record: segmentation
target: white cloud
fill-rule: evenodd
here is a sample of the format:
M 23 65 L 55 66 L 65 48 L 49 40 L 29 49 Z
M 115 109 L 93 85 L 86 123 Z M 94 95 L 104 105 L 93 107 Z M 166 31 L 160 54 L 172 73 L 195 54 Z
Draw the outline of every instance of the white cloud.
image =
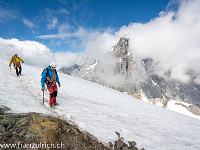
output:
M 63 8 L 58 9 L 60 10 L 55 11 L 55 13 L 60 14 L 65 14 L 69 15 L 71 13 L 69 11 Z
M 56 54 L 55 52 L 55 57 L 56 63 L 57 63 L 59 67 L 70 67 L 74 65 L 75 64 L 80 64 L 82 61 L 82 57 L 81 55 L 69 52 L 63 53 L 65 52 L 57 52 Z
M 58 28 L 58 33 L 62 34 L 69 33 L 73 30 L 74 30 L 74 27 L 70 25 L 67 23 L 63 24 L 61 24 Z
M 55 28 L 57 23 L 58 23 L 58 19 L 57 18 L 53 18 L 51 21 L 51 23 L 47 25 L 48 30 L 49 29 L 51 29 Z
M 200 73 L 200 66 L 199 68 L 200 60 L 200 20 L 200 0 L 193 0 L 191 1 L 183 0 L 177 12 L 161 12 L 158 17 L 151 20 L 151 21 L 144 24 L 140 23 L 130 23 L 129 26 L 124 26 L 118 31 L 113 34 L 108 32 L 91 34 L 88 39 L 86 46 L 86 51 L 88 55 L 96 55 L 102 56 L 105 51 L 111 46 L 118 41 L 121 36 L 127 35 L 130 40 L 130 50 L 132 50 L 134 56 L 141 60 L 145 58 L 150 57 L 154 59 L 156 63 L 156 72 L 162 75 L 163 74 L 170 69 L 172 70 L 172 78 L 187 82 L 189 77 L 186 73 L 190 70 L 198 74 Z
M 85 34 L 71 33 L 67 34 L 56 34 L 46 35 L 36 36 L 41 39 L 45 39 L 58 38 L 72 37 L 78 37 L 86 35 Z
M 25 62 L 25 63 L 30 65 L 43 67 L 51 61 L 52 55 L 50 51 L 46 46 L 34 41 L 20 41 L 17 39 L 9 39 L 7 40 L 0 38 L 0 48 L 1 56 L 5 59 L 10 60 L 14 53 L 18 53 L 19 57 L 21 57 Z
M 44 35 L 37 36 L 38 38 L 43 39 L 50 39 L 55 38 L 53 39 L 58 38 L 64 38 L 73 37 L 77 37 L 81 38 L 82 36 L 86 36 L 90 34 L 88 33 L 87 32 L 87 31 L 82 28 L 78 28 L 80 29 L 78 30 L 77 31 L 72 33 L 70 32 L 63 33 L 65 31 L 60 32 L 62 33 L 56 34 Z M 69 28 L 65 26 L 65 27 L 61 29 L 63 30 Z
M 49 16 L 51 16 L 55 14 L 62 14 L 66 15 L 64 14 L 69 15 L 70 13 L 67 9 L 63 8 L 59 8 L 58 10 L 54 10 L 47 8 L 45 10 Z
M 68 66 L 75 65 L 72 63 L 80 63 L 81 59 L 81 56 L 77 54 L 69 53 L 71 52 L 63 53 L 53 53 L 44 45 L 40 43 L 33 41 L 20 41 L 17 39 L 8 39 L 8 40 L 0 38 L 0 48 L 1 58 L 5 59 L 9 61 L 14 54 L 17 53 L 25 62 L 25 64 L 31 65 L 39 67 L 45 67 L 49 65 L 49 64 L 52 60 L 56 62 L 58 67 L 59 68 L 63 66 Z
M 29 20 L 24 18 L 23 20 L 22 20 L 24 24 L 30 28 L 33 28 L 35 25 Z
M 92 57 L 97 57 L 95 58 L 103 57 L 104 54 L 109 50 L 110 50 L 113 45 L 116 44 L 117 40 L 114 35 L 113 35 L 108 31 L 106 31 L 102 34 L 98 32 L 94 32 L 88 35 L 90 36 L 87 37 L 87 41 L 85 40 L 86 41 L 82 40 L 85 42 L 85 47 L 86 47 L 84 52 L 83 53 L 87 58 L 87 56 Z
M 18 13 L 19 15 L 18 11 L 15 10 L 10 8 L 10 7 L 6 2 L 0 1 L 0 23 L 3 23 L 9 20 L 15 19 L 18 18 Z

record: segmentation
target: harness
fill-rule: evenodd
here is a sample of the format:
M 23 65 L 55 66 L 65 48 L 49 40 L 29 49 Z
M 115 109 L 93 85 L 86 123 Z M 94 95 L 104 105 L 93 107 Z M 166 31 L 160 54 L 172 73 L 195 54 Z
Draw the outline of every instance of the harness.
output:
M 44 73 L 44 70 L 47 70 L 45 81 L 46 83 L 52 86 L 56 85 L 56 73 L 57 73 L 55 69 L 52 77 L 52 80 L 49 74 L 49 69 L 47 68 L 43 70 Z M 43 74 L 43 73 L 42 72 L 42 74 Z
M 18 63 L 17 60 L 18 59 L 20 58 L 14 56 L 12 57 L 13 63 L 13 64 L 17 66 L 19 69 L 20 65 L 20 60 Z

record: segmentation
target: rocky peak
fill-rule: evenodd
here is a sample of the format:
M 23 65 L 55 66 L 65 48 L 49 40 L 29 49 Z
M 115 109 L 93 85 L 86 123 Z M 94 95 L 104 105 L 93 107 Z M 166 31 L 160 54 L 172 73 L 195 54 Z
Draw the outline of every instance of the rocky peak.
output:
M 118 57 L 122 57 L 123 55 L 127 55 L 129 50 L 129 39 L 125 37 L 121 37 L 119 41 L 113 48 L 114 55 L 118 58 Z
M 106 72 L 113 72 L 113 75 L 115 75 L 130 76 L 132 73 L 133 69 L 133 65 L 134 63 L 132 58 L 132 54 L 129 50 L 129 39 L 126 37 L 121 37 L 118 43 L 112 47 L 112 49 L 107 52 L 104 56 L 103 59 L 94 59 L 97 61 L 93 61 L 93 63 L 87 59 L 79 68 L 72 73 L 73 76 L 77 76 L 94 82 L 97 82 L 92 80 L 94 79 L 99 81 L 102 79 L 97 79 L 101 76 L 102 78 L 103 74 L 106 76 L 107 76 Z M 105 65 L 109 66 L 110 64 L 114 64 L 113 63 L 115 64 L 110 66 L 112 67 L 105 67 Z M 110 69 L 106 71 L 105 72 L 105 68 Z
M 132 74 L 132 70 L 133 66 L 134 63 L 132 58 L 132 54 L 129 50 L 129 39 L 125 37 L 121 37 L 118 43 L 114 46 L 113 45 L 112 51 L 110 51 L 115 57 L 117 61 L 117 66 L 116 73 L 120 74 L 124 74 L 128 76 Z

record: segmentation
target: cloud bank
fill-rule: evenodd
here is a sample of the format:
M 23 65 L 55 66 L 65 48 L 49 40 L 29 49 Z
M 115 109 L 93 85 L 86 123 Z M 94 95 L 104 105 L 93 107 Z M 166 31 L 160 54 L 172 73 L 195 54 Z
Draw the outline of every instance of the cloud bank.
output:
M 4 59 L 9 60 L 10 60 L 12 56 L 16 53 L 24 60 L 26 64 L 41 67 L 43 67 L 50 62 L 50 60 L 52 57 L 52 55 L 50 51 L 46 46 L 34 41 L 20 41 L 17 39 L 9 39 L 7 40 L 0 38 L 0 49 L 1 55 Z
M 200 62 L 200 12 L 200 0 L 190 0 L 192 1 L 183 0 L 180 4 L 179 8 L 176 12 L 172 11 L 164 12 L 160 12 L 159 16 L 144 24 L 140 23 L 131 23 L 127 26 L 120 27 L 120 30 L 114 33 L 107 31 L 102 34 L 93 34 L 93 38 L 89 38 L 89 40 L 86 49 L 86 54 L 91 55 L 98 54 L 99 56 L 107 50 L 109 50 L 109 46 L 111 46 L 119 40 L 119 38 L 125 35 L 130 39 L 130 49 L 133 53 L 134 57 L 136 57 L 141 60 L 149 57 L 154 59 L 156 65 L 155 69 L 155 73 L 162 75 L 167 71 L 171 69 L 171 74 L 172 78 L 177 79 L 181 81 L 187 82 L 189 80 L 189 76 L 187 74 L 188 71 L 192 71 L 196 73 L 196 74 L 200 74 L 200 70 L 199 66 Z
M 12 56 L 16 53 L 25 61 L 25 64 L 31 65 L 39 67 L 44 67 L 48 66 L 51 61 L 55 61 L 57 63 L 58 69 L 61 67 L 69 67 L 75 64 L 76 63 L 80 64 L 82 60 L 81 59 L 82 57 L 77 54 L 69 53 L 71 52 L 62 53 L 60 52 L 56 53 L 52 53 L 49 48 L 42 44 L 34 41 L 20 41 L 17 39 L 9 39 L 7 40 L 0 38 L 0 48 L 1 58 L 8 60 L 10 60 Z

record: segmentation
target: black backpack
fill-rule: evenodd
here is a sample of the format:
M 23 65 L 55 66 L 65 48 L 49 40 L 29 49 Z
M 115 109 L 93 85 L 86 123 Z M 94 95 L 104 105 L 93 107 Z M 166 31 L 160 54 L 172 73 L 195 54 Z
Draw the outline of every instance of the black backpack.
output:
M 48 68 L 45 68 L 42 73 L 41 76 L 42 76 L 45 70 L 47 70 L 46 77 L 48 76 L 50 79 L 49 70 Z M 45 78 L 45 82 L 48 82 L 47 78 Z M 57 73 L 56 68 L 55 70 L 55 76 Z

